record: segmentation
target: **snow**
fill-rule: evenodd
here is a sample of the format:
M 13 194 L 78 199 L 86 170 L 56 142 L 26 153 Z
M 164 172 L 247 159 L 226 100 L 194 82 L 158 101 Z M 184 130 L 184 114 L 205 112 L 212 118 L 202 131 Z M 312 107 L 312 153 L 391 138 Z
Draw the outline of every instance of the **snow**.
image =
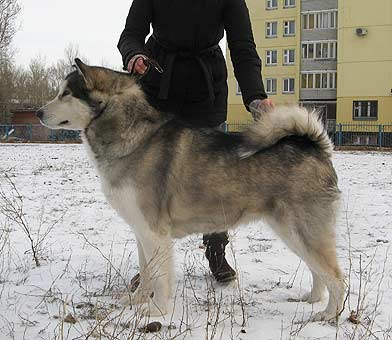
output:
M 339 177 L 339 186 L 342 192 L 341 212 L 337 224 L 337 245 L 339 260 L 346 274 L 350 287 L 345 309 L 337 326 L 321 322 L 313 323 L 306 322 L 311 313 L 325 308 L 326 301 L 312 305 L 287 301 L 310 289 L 310 275 L 308 270 L 267 227 L 261 223 L 243 227 L 232 232 L 228 253 L 229 262 L 236 265 L 240 281 L 221 286 L 211 279 L 201 245 L 201 235 L 195 235 L 175 242 L 176 278 L 172 302 L 175 308 L 167 317 L 149 320 L 163 322 L 162 331 L 154 335 L 139 334 L 137 328 L 147 321 L 136 322 L 135 311 L 120 306 L 117 299 L 125 290 L 125 286 L 137 271 L 137 257 L 136 242 L 132 231 L 107 204 L 100 190 L 99 180 L 82 145 L 0 145 L 0 190 L 15 204 L 23 202 L 23 214 L 34 240 L 39 240 L 38 252 L 39 268 L 34 261 L 29 241 L 21 226 L 0 214 L 0 339 L 86 339 L 89 334 L 91 339 L 143 339 L 293 339 L 388 339 L 392 337 L 392 262 L 390 254 L 392 213 L 392 154 L 377 152 L 334 152 L 333 160 Z M 359 325 L 348 321 L 350 310 L 358 311 Z M 19 201 L 4 173 L 8 174 L 21 196 Z M 63 321 L 68 313 L 76 318 L 75 325 Z M 6 204 L 0 197 L 0 210 Z

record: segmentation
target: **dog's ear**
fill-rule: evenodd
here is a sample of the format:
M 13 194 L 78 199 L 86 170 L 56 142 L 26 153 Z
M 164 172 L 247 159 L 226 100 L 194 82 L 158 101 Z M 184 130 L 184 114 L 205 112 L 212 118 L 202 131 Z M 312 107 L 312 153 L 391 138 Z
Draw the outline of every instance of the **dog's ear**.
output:
M 94 87 L 94 73 L 92 67 L 89 66 L 84 63 L 78 58 L 76 58 L 75 61 L 75 67 L 79 73 L 84 79 L 87 87 L 91 89 Z

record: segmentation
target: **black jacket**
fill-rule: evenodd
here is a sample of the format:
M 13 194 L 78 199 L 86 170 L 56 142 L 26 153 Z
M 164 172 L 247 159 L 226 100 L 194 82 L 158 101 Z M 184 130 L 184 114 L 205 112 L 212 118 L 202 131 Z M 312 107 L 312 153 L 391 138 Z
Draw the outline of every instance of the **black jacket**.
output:
M 170 99 L 171 92 L 182 91 L 188 86 L 189 82 L 196 83 L 187 92 L 203 88 L 205 97 L 215 102 L 215 112 L 221 122 L 226 118 L 227 84 L 227 74 L 225 62 L 222 53 L 217 45 L 222 38 L 226 29 L 228 44 L 236 78 L 240 86 L 245 107 L 254 99 L 264 99 L 266 96 L 261 76 L 261 62 L 256 50 L 251 27 L 248 10 L 244 0 L 134 0 L 128 15 L 125 28 L 121 35 L 118 46 L 123 58 L 124 68 L 126 68 L 130 59 L 137 54 L 145 54 L 160 62 L 164 70 L 163 81 L 155 71 L 150 71 L 151 75 L 147 75 L 144 80 L 146 91 L 152 96 L 157 96 L 164 100 Z M 153 35 L 145 45 L 145 38 L 150 32 L 150 24 L 152 23 Z M 195 72 L 203 75 L 198 78 Z M 185 76 L 178 75 L 185 72 Z M 195 102 L 193 97 L 190 101 Z

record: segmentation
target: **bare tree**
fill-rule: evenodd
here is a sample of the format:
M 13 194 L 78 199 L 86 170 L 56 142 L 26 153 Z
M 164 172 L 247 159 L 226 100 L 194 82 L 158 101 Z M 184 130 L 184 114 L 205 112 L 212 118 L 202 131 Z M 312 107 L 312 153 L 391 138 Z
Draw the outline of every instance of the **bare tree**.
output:
M 0 0 L 0 58 L 7 51 L 16 32 L 18 27 L 16 21 L 17 17 L 20 12 L 21 8 L 19 5 L 18 0 Z
M 14 85 L 13 78 L 13 65 L 10 59 L 0 54 L 0 124 L 8 123 L 11 117 L 10 108 L 10 99 L 12 95 L 13 85 Z
M 51 86 L 50 75 L 50 68 L 47 66 L 45 57 L 37 56 L 30 61 L 28 72 L 29 78 L 27 84 L 29 102 L 32 107 L 39 107 L 43 105 L 51 98 L 55 95 L 55 91 L 56 89 Z
M 65 78 L 73 69 L 74 61 L 76 57 L 82 58 L 85 62 L 89 61 L 82 55 L 77 44 L 70 43 L 64 50 L 64 58 L 57 60 L 53 65 L 48 65 L 45 56 L 39 55 L 32 58 L 28 66 L 15 65 L 12 56 L 11 49 L 9 46 L 6 51 L 0 52 L 0 124 L 6 124 L 10 122 L 12 108 L 38 108 L 44 104 L 55 96 L 61 83 Z M 5 2 L 11 0 L 0 0 L 0 4 Z
M 84 61 L 88 63 L 87 58 L 82 55 L 79 48 L 77 44 L 70 43 L 64 50 L 64 58 L 59 60 L 49 68 L 48 73 L 49 71 L 49 79 L 51 87 L 54 89 L 58 88 L 61 83 L 69 73 L 75 69 L 73 67 L 75 58 L 80 58 L 84 60 Z
M 11 42 L 18 28 L 16 21 L 18 15 L 21 9 L 18 3 L 18 0 L 0 0 L 0 123 L 5 123 L 9 121 L 11 115 L 10 112 L 10 95 L 13 83 L 12 78 L 12 63 L 11 59 L 12 55 Z
M 74 60 L 76 59 L 74 58 L 79 58 L 84 59 L 82 55 L 81 54 L 79 47 L 77 44 L 70 43 L 65 49 L 64 52 L 65 58 L 65 62 L 71 69 L 74 64 L 75 64 Z

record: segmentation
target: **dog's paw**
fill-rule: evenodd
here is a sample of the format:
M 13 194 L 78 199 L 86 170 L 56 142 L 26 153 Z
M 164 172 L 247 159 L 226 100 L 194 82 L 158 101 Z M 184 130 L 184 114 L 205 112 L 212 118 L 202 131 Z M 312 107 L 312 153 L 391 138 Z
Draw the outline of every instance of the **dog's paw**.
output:
M 312 322 L 325 321 L 331 324 L 335 324 L 337 321 L 337 315 L 336 313 L 332 313 L 328 311 L 324 310 L 326 311 L 319 312 L 310 317 L 310 321 Z
M 128 306 L 131 305 L 130 296 L 127 294 L 123 296 L 119 299 L 119 303 L 124 306 Z
M 323 294 L 318 294 L 311 292 L 307 292 L 309 293 L 305 293 L 300 299 L 300 301 L 309 303 L 310 304 L 316 303 L 322 300 L 323 298 Z
M 145 303 L 133 306 L 132 308 L 135 312 L 135 313 L 144 317 L 159 317 L 163 316 L 167 314 L 168 310 L 166 305 L 159 305 L 155 303 L 152 299 L 149 299 L 149 301 Z
M 153 294 L 150 290 L 144 289 L 140 286 L 136 289 L 136 290 L 131 296 L 131 301 L 130 301 L 132 305 L 137 305 L 147 303 L 149 300 L 153 295 Z
M 299 298 L 288 298 L 287 301 L 290 302 L 306 302 L 312 304 L 320 301 L 323 299 L 323 295 L 321 294 L 315 294 L 311 292 L 307 292 L 309 293 L 306 293 Z
M 131 294 L 126 294 L 120 298 L 119 302 L 120 304 L 125 306 L 132 305 L 137 305 L 147 303 L 152 295 L 152 293 L 139 287 L 140 288 L 137 288 L 135 292 L 130 295 Z

